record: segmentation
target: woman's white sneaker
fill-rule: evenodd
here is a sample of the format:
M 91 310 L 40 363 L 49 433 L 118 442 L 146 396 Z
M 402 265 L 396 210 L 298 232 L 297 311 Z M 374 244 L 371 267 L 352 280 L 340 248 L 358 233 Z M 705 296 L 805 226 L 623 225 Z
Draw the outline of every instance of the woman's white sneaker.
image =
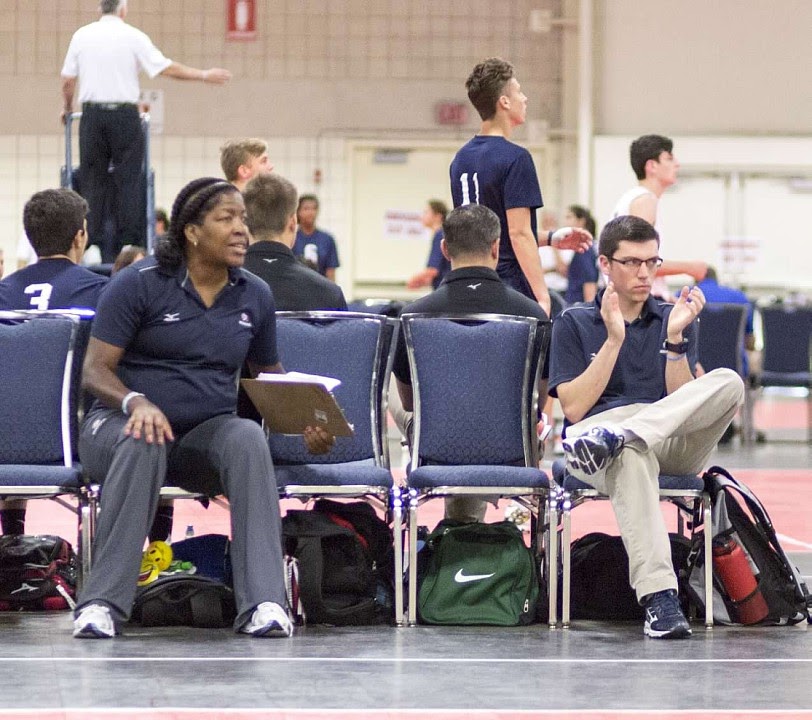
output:
M 112 616 L 108 607 L 100 604 L 90 604 L 82 609 L 74 621 L 73 637 L 78 638 L 103 639 L 112 638 L 117 634 Z
M 290 637 L 293 633 L 293 625 L 289 618 L 287 613 L 279 604 L 271 602 L 263 602 L 258 605 L 252 614 L 251 619 L 239 631 L 256 637 Z

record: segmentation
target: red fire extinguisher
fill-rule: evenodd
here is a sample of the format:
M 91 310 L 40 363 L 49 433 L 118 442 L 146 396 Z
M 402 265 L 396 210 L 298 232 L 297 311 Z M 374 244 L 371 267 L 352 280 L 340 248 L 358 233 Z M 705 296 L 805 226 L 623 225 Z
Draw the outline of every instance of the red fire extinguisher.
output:
M 761 592 L 748 559 L 738 542 L 732 537 L 726 538 L 715 538 L 713 542 L 713 567 L 727 594 L 735 605 L 739 617 L 733 619 L 746 625 L 755 624 L 765 619 L 770 612 Z

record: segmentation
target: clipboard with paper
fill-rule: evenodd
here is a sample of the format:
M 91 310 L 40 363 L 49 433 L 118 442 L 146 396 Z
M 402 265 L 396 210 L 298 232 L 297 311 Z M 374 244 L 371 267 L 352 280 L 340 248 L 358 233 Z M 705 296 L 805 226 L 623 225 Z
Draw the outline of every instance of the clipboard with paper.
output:
M 354 435 L 353 428 L 344 415 L 332 391 L 339 385 L 340 381 L 334 378 L 296 372 L 289 372 L 285 374 L 262 373 L 255 379 L 243 379 L 241 384 L 262 417 L 269 431 L 282 434 L 301 435 L 308 426 L 319 426 L 336 437 Z

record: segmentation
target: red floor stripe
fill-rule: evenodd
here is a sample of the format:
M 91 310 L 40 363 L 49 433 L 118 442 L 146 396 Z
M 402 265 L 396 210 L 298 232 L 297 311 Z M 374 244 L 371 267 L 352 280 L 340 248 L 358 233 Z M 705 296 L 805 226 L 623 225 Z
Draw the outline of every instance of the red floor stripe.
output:
M 797 710 L 789 711 L 737 711 L 717 712 L 705 710 L 672 712 L 643 710 L 627 711 L 580 712 L 571 710 L 531 711 L 525 712 L 497 711 L 489 712 L 418 710 L 402 712 L 394 711 L 307 711 L 289 710 L 279 711 L 201 710 L 197 709 L 181 710 L 83 710 L 69 712 L 15 711 L 0 711 L 0 718 L 7 720 L 30 720 L 33 716 L 41 720 L 134 720 L 147 717 L 151 720 L 188 720 L 192 717 L 210 720 L 246 720 L 250 719 L 283 720 L 409 720 L 428 717 L 440 720 L 520 720 L 548 720 L 555 717 L 574 718 L 581 720 L 630 720 L 635 717 L 650 720 L 777 720 L 812 719 L 812 711 Z

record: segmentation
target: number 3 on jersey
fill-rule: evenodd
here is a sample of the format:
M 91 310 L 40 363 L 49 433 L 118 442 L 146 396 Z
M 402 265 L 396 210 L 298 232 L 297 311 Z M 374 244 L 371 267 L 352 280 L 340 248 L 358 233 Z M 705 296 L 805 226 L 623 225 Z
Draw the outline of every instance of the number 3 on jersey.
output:
M 31 295 L 30 304 L 33 308 L 40 310 L 48 310 L 50 298 L 54 287 L 48 283 L 38 283 L 27 286 L 24 290 L 25 295 Z
M 466 205 L 472 203 L 479 204 L 479 194 L 478 173 L 475 172 L 471 178 L 472 182 L 469 184 L 469 173 L 466 172 L 461 174 L 460 179 L 462 194 L 462 205 Z M 473 201 L 471 198 L 473 195 Z

